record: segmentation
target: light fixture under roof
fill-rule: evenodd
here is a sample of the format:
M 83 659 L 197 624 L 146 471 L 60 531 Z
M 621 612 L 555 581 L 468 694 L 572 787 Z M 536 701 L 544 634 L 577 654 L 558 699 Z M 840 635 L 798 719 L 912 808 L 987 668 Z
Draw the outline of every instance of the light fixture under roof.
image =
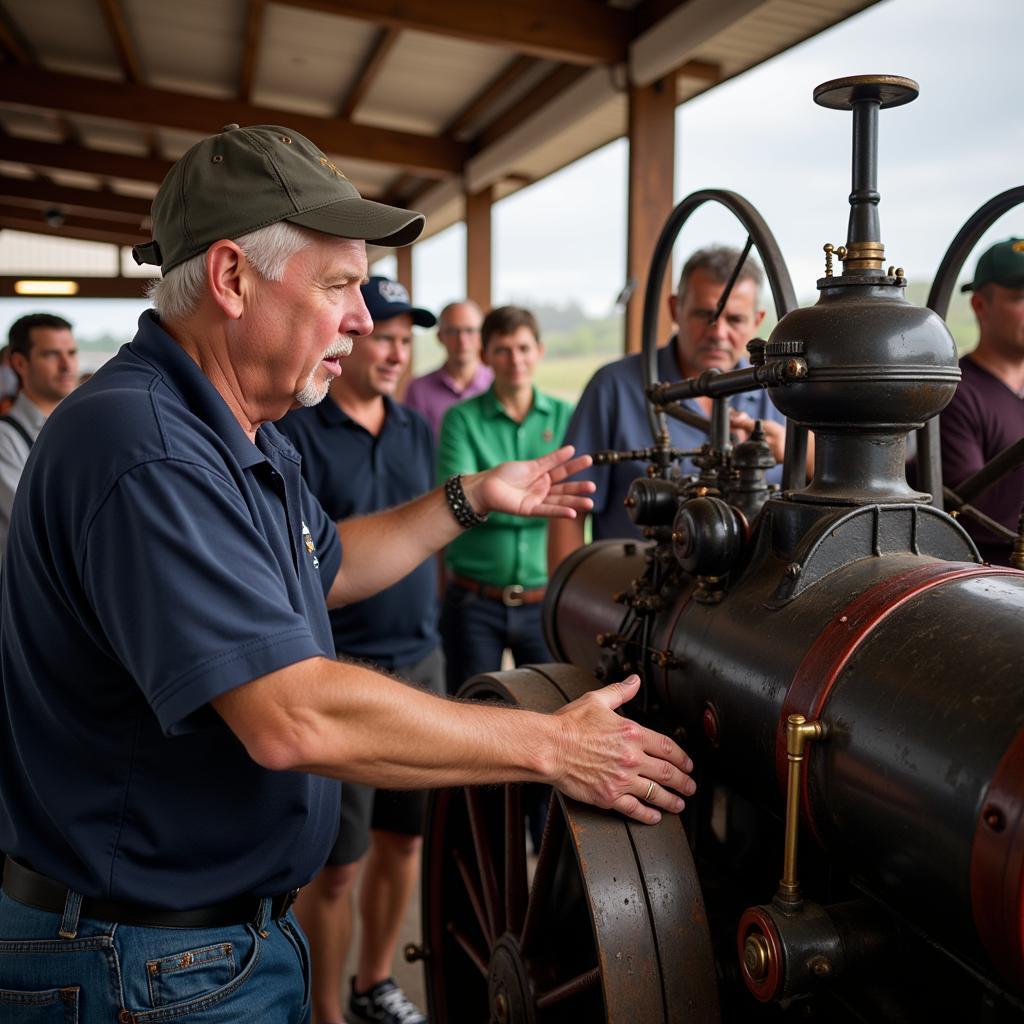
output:
M 58 280 L 22 279 L 14 282 L 14 291 L 17 295 L 30 296 L 75 296 L 79 290 L 79 283 L 74 280 Z

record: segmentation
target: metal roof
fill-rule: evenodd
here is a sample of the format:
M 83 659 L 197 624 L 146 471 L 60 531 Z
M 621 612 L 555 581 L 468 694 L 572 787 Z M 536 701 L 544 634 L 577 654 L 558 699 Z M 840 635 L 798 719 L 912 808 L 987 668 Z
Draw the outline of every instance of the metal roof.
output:
M 558 169 L 625 133 L 628 85 L 673 76 L 681 103 L 871 5 L 877 0 L 526 0 L 395 0 L 181 0 L 162 4 L 144 0 L 0 0 L 0 228 L 15 228 L 89 239 L 131 244 L 147 234 L 145 206 L 171 163 L 196 140 L 228 123 L 283 123 L 314 138 L 367 196 L 424 210 L 430 234 L 463 217 L 463 191 L 493 186 L 498 199 Z

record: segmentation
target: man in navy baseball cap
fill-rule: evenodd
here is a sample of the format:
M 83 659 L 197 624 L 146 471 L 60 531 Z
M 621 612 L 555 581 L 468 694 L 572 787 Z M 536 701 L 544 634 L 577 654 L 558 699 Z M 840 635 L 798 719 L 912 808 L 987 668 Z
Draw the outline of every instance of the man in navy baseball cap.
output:
M 374 324 L 382 322 L 403 314 L 409 314 L 414 325 L 427 328 L 435 326 L 437 322 L 436 316 L 428 310 L 412 306 L 407 289 L 400 283 L 382 276 L 372 276 L 361 288 L 364 300 Z

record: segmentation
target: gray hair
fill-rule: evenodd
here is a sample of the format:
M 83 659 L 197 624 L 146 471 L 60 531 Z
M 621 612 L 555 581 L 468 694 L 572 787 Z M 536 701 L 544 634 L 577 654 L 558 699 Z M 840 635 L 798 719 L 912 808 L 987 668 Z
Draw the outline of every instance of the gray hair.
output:
M 695 251 L 686 262 L 681 273 L 677 292 L 679 304 L 683 303 L 688 283 L 693 274 L 698 270 L 702 270 L 716 282 L 724 284 L 728 281 L 741 255 L 740 250 L 725 246 L 713 246 Z M 752 257 L 748 256 L 737 278 L 737 284 L 744 280 L 750 280 L 754 283 L 759 299 L 763 278 L 763 270 Z
M 280 281 L 283 277 L 288 260 L 312 241 L 310 233 L 287 222 L 281 221 L 245 234 L 234 240 L 258 274 L 266 280 Z M 194 313 L 202 297 L 205 284 L 205 253 L 201 253 L 170 270 L 167 275 L 151 283 L 147 289 L 147 295 L 161 319 L 171 321 L 183 319 Z

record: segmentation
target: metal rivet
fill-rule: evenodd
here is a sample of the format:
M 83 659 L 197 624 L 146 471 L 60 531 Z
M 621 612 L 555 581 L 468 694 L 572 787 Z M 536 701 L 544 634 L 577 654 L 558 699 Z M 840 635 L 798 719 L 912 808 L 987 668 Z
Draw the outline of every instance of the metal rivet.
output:
M 223 162 L 224 157 L 220 154 L 217 154 L 212 157 L 212 163 L 219 163 Z
M 280 136 L 282 143 L 287 144 L 292 144 L 292 139 L 287 136 Z

